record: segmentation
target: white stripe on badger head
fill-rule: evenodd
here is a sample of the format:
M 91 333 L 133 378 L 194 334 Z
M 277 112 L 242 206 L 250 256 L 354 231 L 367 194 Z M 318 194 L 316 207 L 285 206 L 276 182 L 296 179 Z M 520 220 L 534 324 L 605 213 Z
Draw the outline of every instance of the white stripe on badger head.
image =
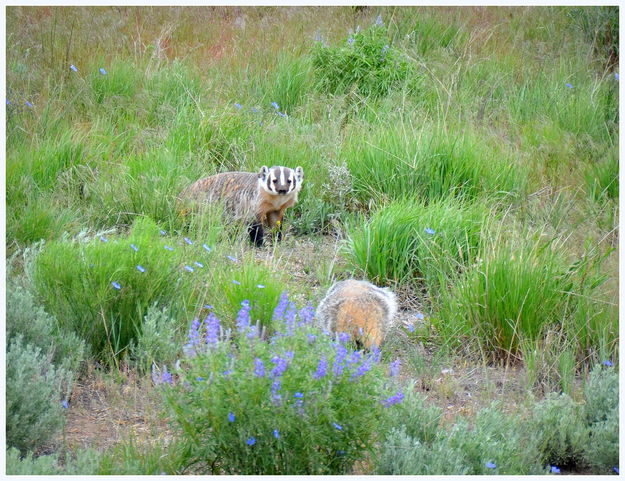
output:
M 286 185 L 286 181 L 284 169 L 285 169 L 282 165 L 280 168 L 280 186 L 284 186 Z

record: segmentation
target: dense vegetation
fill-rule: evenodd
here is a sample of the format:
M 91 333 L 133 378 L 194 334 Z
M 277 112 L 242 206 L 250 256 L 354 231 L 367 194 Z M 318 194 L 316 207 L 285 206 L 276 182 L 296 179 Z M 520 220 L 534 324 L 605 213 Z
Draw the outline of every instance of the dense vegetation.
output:
M 7 11 L 6 188 L 7 308 L 7 467 L 14 474 L 536 474 L 562 471 L 618 473 L 618 121 L 618 7 L 423 8 L 419 7 L 8 7 Z M 197 178 L 229 170 L 257 171 L 261 165 L 303 166 L 306 180 L 297 205 L 286 212 L 286 239 L 257 250 L 247 242 L 245 227 L 229 222 L 219 208 L 185 213 L 175 201 L 179 192 Z M 76 380 L 98 375 L 117 383 L 129 374 L 152 381 L 148 390 L 162 394 L 161 408 L 173 434 L 165 440 L 126 438 L 104 450 L 70 448 L 60 439 Z M 380 350 L 358 351 L 349 339 L 316 327 L 313 309 L 335 279 L 360 277 L 396 290 L 400 301 L 400 321 Z M 477 410 L 449 419 L 422 388 L 439 370 L 443 359 L 446 365 L 520 369 L 524 380 L 511 405 L 485 401 Z

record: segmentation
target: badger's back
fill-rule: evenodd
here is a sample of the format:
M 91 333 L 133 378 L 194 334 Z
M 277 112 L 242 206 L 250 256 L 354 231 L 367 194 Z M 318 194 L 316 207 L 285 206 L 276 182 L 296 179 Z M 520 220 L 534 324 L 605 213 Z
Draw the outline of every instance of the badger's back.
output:
M 354 338 L 362 341 L 368 348 L 373 344 L 380 345 L 391 324 L 397 310 L 395 295 L 388 289 L 380 288 L 368 282 L 351 279 L 335 283 L 329 290 L 327 294 L 318 307 L 317 314 L 322 324 L 328 329 L 338 332 L 347 332 Z
M 247 172 L 225 172 L 197 180 L 179 194 L 179 201 L 187 206 L 193 205 L 210 204 L 216 202 L 222 202 L 226 208 L 242 217 L 246 217 L 252 214 L 258 204 L 258 174 Z

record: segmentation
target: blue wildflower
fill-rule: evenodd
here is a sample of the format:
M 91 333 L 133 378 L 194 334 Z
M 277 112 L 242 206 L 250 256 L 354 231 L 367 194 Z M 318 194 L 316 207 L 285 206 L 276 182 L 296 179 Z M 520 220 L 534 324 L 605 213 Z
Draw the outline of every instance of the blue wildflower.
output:
M 142 272 L 143 274 L 146 270 L 143 266 L 139 265 L 138 265 L 136 267 L 138 271 Z
M 308 340 L 308 343 L 311 344 L 316 340 L 317 336 L 312 334 L 308 334 L 307 336 Z
M 602 363 L 604 366 L 611 367 L 613 366 L 613 364 L 610 360 L 606 360 Z
M 296 307 L 294 303 L 290 303 L 287 311 L 285 316 L 286 332 L 286 336 L 292 336 L 294 331 L 295 323 L 297 312 Z
M 491 463 L 490 461 L 485 463 L 485 466 L 490 469 L 494 469 L 496 468 L 496 464 L 492 462 Z
M 274 311 L 272 318 L 273 321 L 284 319 L 284 315 L 289 303 L 288 295 L 287 291 L 283 291 L 280 297 L 279 302 Z
M 194 272 L 194 268 L 188 265 L 185 265 L 184 268 L 186 270 L 189 272 Z
M 198 345 L 199 343 L 199 331 L 201 324 L 201 323 L 198 318 L 195 318 L 192 322 L 189 330 L 188 337 L 191 345 Z
M 276 113 L 282 117 L 287 117 L 287 114 L 278 111 L 278 112 Z
M 343 430 L 343 427 L 339 424 L 335 422 L 332 423 L 332 424 L 336 429 L 340 431 Z
M 203 244 L 202 245 L 202 246 L 206 251 L 210 253 L 211 252 L 211 248 L 205 243 Z
M 615 71 L 614 76 L 615 80 L 619 81 L 619 73 L 616 73 Z
M 251 437 L 247 439 L 246 443 L 251 446 L 255 445 L 256 441 L 257 440 L 253 437 Z
M 283 375 L 288 366 L 288 361 L 278 356 L 274 356 L 271 361 L 275 365 L 270 374 L 270 377 L 275 379 Z
M 433 229 L 429 228 L 425 228 L 425 231 L 427 234 L 434 235 L 436 231 Z
M 228 415 L 228 421 L 232 423 L 233 422 L 235 421 L 235 414 L 233 412 L 229 412 Z
M 173 380 L 172 376 L 168 371 L 166 366 L 165 365 L 162 373 L 161 380 L 164 383 L 173 384 Z
M 166 231 L 161 229 L 160 231 L 159 229 L 159 232 L 161 236 L 165 236 L 167 233 Z
M 238 103 L 234 103 L 234 105 L 237 109 L 241 110 L 239 109 L 242 109 L 242 105 Z
M 25 101 L 25 105 L 29 107 L 29 108 L 33 108 L 33 104 L 27 100 Z
M 216 315 L 212 312 L 205 318 L 206 332 L 206 343 L 210 346 L 217 345 L 219 339 L 220 325 L 220 321 Z
M 194 264 L 199 267 L 202 268 L 205 266 L 201 263 L 197 261 L 195 261 Z
M 255 107 L 251 107 L 251 111 L 254 113 L 257 113 L 258 111 Z
M 236 285 L 241 285 L 241 284 L 240 282 L 236 280 L 232 280 L 231 282 Z
M 259 284 L 258 283 L 257 288 L 262 289 L 266 287 L 265 285 Z
M 376 19 L 375 24 L 377 26 L 383 26 L 384 24 L 382 20 L 382 19 L 381 15 L 378 15 Z
M 110 283 L 112 284 L 112 285 L 115 289 L 119 290 L 121 289 L 121 285 L 118 282 L 114 281 Z
M 193 243 L 189 238 L 185 237 L 184 236 L 184 240 L 187 244 L 192 245 Z
M 139 250 L 137 246 L 134 244 L 130 244 L 130 246 L 136 253 Z
M 390 371 L 390 375 L 391 377 L 395 377 L 399 376 L 400 373 L 401 363 L 399 358 L 394 361 L 390 363 L 389 367 Z
M 424 314 L 420 312 L 419 312 L 417 313 L 416 313 L 415 317 L 419 320 L 424 320 Z
M 76 66 L 72 64 L 71 66 L 70 64 L 70 69 L 75 72 L 79 71 L 78 70 Z
M 573 85 L 569 83 L 567 83 L 564 85 L 570 89 L 573 89 Z
M 209 304 L 205 305 L 204 304 L 203 308 L 208 309 L 210 309 L 208 310 L 215 308 L 211 305 L 207 305 Z
M 200 381 L 204 381 L 206 379 L 203 377 L 198 376 L 197 378 L 196 376 L 196 380 L 202 382 Z
M 234 257 L 229 255 L 227 256 L 226 257 L 233 262 L 237 262 L 237 258 Z
M 313 378 L 316 379 L 321 379 L 321 378 L 326 376 L 327 374 L 328 363 L 327 359 L 324 355 L 320 360 L 317 366 L 316 372 L 313 374 Z
M 311 324 L 314 318 L 315 312 L 315 310 L 311 303 L 308 303 L 304 308 L 300 309 L 299 314 L 300 319 L 302 320 L 301 324 Z
M 372 368 L 371 364 L 372 358 L 368 358 L 362 362 L 357 369 L 352 375 L 350 379 L 350 381 L 363 376 Z
M 618 475 L 620 474 L 619 469 L 619 468 L 615 466 L 614 468 L 613 466 L 613 471 Z
M 257 377 L 264 377 L 265 373 L 265 367 L 263 361 L 259 358 L 255 358 L 254 363 L 255 366 L 254 371 L 254 375 Z
M 164 248 L 170 251 L 171 251 L 175 250 L 171 247 L 167 245 L 164 245 Z
M 6 101 L 6 105 L 10 105 L 11 103 L 9 99 L 7 97 Z
M 99 237 L 100 241 L 104 242 L 108 242 L 108 240 L 105 236 L 101 236 Z
M 281 389 L 281 382 L 279 378 L 273 381 L 271 388 L 272 399 L 274 400 L 274 403 L 279 404 L 282 396 L 277 392 Z
M 346 332 L 340 332 L 338 335 L 338 342 L 342 344 L 344 344 L 350 341 L 350 334 Z
M 103 68 L 100 68 L 99 70 L 100 74 L 105 75 L 107 75 L 107 71 Z
M 410 323 L 406 325 L 407 329 L 411 332 L 414 332 L 415 331 L 415 327 L 414 324 Z
M 271 104 L 274 108 L 274 109 L 278 110 L 280 109 L 279 105 L 275 102 L 271 102 Z
M 394 395 L 382 401 L 382 403 L 385 407 L 389 407 L 392 405 L 400 403 L 404 398 L 404 394 L 400 391 Z
M 302 398 L 304 397 L 303 393 L 299 392 L 295 392 L 297 393 L 294 393 L 294 397 L 298 398 Z
M 67 401 L 66 399 L 62 401 L 62 407 L 65 409 L 69 409 L 69 404 L 68 399 Z
M 337 351 L 335 359 L 333 365 L 333 375 L 338 377 L 342 373 L 344 368 L 343 361 L 347 355 L 347 351 L 346 347 L 342 344 L 337 344 Z
M 279 430 L 275 429 L 273 430 L 273 434 L 276 439 L 280 439 L 280 435 Z
M 350 36 L 347 41 L 348 45 L 351 46 L 352 46 L 355 40 L 354 37 L 352 37 Z
M 560 469 L 556 466 L 552 465 L 550 468 L 550 472 L 555 474 L 559 474 L 561 473 Z
M 242 306 L 237 315 L 236 321 L 236 325 L 238 332 L 243 332 L 249 327 L 250 323 L 250 312 L 251 308 L 250 304 L 248 300 L 241 301 L 241 306 Z

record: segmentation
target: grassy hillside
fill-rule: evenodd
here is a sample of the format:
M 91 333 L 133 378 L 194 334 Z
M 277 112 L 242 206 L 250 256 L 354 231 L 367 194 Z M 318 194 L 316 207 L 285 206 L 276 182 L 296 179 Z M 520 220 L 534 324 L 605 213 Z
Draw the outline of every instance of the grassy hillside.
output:
M 7 393 L 8 449 L 9 470 L 32 473 L 429 474 L 535 474 L 552 470 L 607 473 L 618 467 L 618 330 L 619 74 L 618 7 L 7 7 L 6 123 L 7 385 L 23 386 Z M 303 166 L 305 178 L 298 204 L 286 211 L 284 239 L 257 250 L 246 240 L 246 227 L 230 221 L 219 209 L 188 213 L 175 202 L 180 191 L 200 177 L 232 170 L 258 171 L 262 165 Z M 312 312 L 333 281 L 361 277 L 397 292 L 400 308 L 396 325 L 379 352 L 359 352 L 350 342 L 317 330 Z M 106 397 L 110 412 L 125 406 L 114 394 L 134 385 L 135 404 L 164 414 L 170 424 L 142 415 L 140 434 L 99 443 L 106 436 L 95 428 L 90 443 L 67 436 L 86 419 L 85 385 Z M 34 406 L 19 400 L 34 389 L 47 408 L 42 420 L 33 415 Z M 238 386 L 213 379 L 219 372 L 234 371 Z M 259 401 L 272 384 L 273 409 Z M 593 395 L 605 397 L 600 407 L 589 405 Z M 568 423 L 559 423 L 556 412 L 568 413 Z M 528 418 L 544 419 L 544 426 L 523 422 Z M 100 451 L 78 449 L 95 441 Z M 359 399 L 381 399 L 373 408 Z M 551 425 L 553 438 L 542 437 Z

